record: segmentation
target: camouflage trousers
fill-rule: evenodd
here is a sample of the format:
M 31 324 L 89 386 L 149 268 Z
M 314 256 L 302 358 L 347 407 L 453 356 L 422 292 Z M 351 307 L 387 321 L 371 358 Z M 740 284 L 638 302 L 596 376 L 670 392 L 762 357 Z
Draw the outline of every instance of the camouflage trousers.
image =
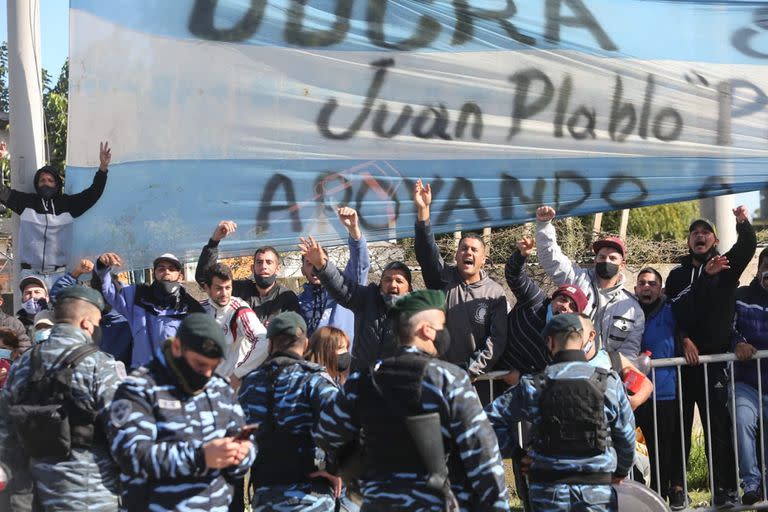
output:
M 529 487 L 529 498 L 533 511 L 594 512 L 612 512 L 617 511 L 618 507 L 615 493 L 610 485 L 560 484 L 553 484 L 531 483 Z
M 334 512 L 336 507 L 336 499 L 331 494 L 318 492 L 308 492 L 292 487 L 276 487 L 259 488 L 253 497 L 252 512 L 297 512 L 301 511 L 312 512 Z

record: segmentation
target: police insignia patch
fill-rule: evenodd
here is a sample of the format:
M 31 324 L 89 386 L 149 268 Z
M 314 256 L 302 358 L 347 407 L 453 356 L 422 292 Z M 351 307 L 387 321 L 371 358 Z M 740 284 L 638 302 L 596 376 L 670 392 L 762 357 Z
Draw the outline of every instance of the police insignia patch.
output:
M 119 399 L 111 403 L 110 414 L 110 420 L 113 425 L 118 428 L 125 424 L 129 418 L 132 411 L 131 402 L 125 399 Z

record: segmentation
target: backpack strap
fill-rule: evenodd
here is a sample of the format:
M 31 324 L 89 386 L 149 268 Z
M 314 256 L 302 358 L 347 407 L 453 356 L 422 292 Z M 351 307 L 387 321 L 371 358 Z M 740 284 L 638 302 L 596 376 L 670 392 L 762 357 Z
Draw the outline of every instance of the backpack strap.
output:
M 620 377 L 622 374 L 622 369 L 621 354 L 616 351 L 607 351 L 611 365 L 611 369 L 617 373 Z
M 246 311 L 252 309 L 248 306 L 244 305 L 236 308 L 230 320 L 229 327 L 233 337 L 233 340 L 237 338 L 237 321 Z
M 67 352 L 67 356 L 62 360 L 61 368 L 74 368 L 87 357 L 92 354 L 99 351 L 99 349 L 94 343 L 89 343 Z M 52 368 L 56 366 L 55 362 Z M 61 359 L 60 355 L 59 359 Z

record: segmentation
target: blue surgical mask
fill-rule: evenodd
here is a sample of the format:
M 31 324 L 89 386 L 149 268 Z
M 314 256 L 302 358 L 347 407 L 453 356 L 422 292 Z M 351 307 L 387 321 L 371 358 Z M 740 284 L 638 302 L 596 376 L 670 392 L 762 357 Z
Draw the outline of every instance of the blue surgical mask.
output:
M 546 318 L 546 323 L 549 323 L 550 319 L 551 321 L 554 315 L 552 307 L 552 306 L 551 302 L 547 307 Z
M 42 301 L 38 299 L 32 298 L 22 303 L 22 308 L 30 315 L 34 316 L 43 309 L 41 302 Z
M 0 349 L 0 359 L 11 360 L 12 351 L 8 349 Z
M 49 338 L 51 329 L 41 329 L 34 332 L 33 340 L 34 344 L 37 344 L 47 340 Z

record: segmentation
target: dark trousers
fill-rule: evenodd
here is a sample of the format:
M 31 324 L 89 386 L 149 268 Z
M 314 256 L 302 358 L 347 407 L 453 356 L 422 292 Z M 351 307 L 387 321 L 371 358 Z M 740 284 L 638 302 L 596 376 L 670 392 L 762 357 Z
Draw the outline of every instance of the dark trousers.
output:
M 229 507 L 229 512 L 244 512 L 244 485 L 245 479 L 238 479 L 233 481 L 233 495 L 232 500 Z
M 651 488 L 662 496 L 666 496 L 669 489 L 676 486 L 682 487 L 684 475 L 683 458 L 680 442 L 679 406 L 677 400 L 660 400 L 656 402 L 657 426 L 655 430 L 653 419 L 653 405 L 652 400 L 648 400 L 635 411 L 636 423 L 642 430 L 648 448 L 651 467 Z M 654 434 L 658 435 L 658 449 L 655 442 Z M 656 462 L 657 456 L 659 469 L 658 476 L 656 470 Z
M 709 404 L 706 403 L 705 394 L 704 365 L 682 367 L 683 410 L 686 462 L 690 456 L 692 427 L 693 423 L 694 404 L 698 406 L 705 437 L 705 447 L 709 446 L 706 440 L 711 439 L 713 455 L 707 450 L 707 457 L 713 457 L 714 487 L 733 491 L 737 489 L 735 469 L 735 461 L 730 414 L 727 408 L 729 388 L 729 382 L 725 363 L 713 363 L 708 365 Z M 708 409 L 711 426 L 711 437 L 707 427 L 707 411 Z

